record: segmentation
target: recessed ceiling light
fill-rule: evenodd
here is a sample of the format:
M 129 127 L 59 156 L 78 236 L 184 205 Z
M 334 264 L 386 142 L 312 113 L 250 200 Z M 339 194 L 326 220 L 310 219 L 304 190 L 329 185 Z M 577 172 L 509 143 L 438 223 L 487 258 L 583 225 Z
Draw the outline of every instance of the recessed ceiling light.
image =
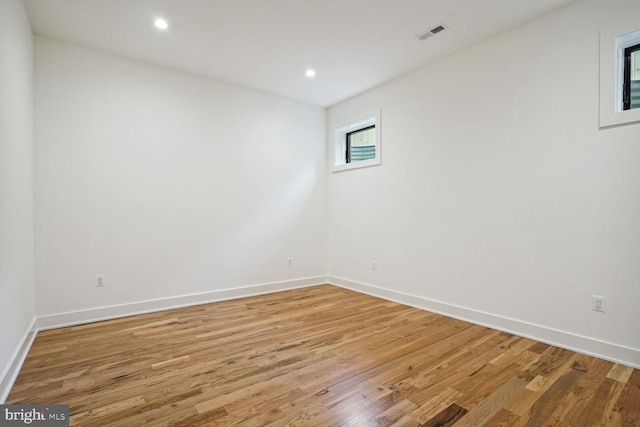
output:
M 310 78 L 314 77 L 316 74 L 316 72 L 312 69 L 308 69 L 305 73 L 306 76 Z
M 165 19 L 161 18 L 157 18 L 154 22 L 155 27 L 161 30 L 167 30 L 168 28 L 168 23 Z

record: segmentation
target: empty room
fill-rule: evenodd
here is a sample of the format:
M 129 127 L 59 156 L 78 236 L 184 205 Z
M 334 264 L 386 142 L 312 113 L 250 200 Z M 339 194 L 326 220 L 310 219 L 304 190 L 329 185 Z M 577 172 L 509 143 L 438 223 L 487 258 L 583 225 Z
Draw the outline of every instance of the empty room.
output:
M 640 2 L 633 0 L 0 0 L 0 425 L 153 426 L 640 426 Z

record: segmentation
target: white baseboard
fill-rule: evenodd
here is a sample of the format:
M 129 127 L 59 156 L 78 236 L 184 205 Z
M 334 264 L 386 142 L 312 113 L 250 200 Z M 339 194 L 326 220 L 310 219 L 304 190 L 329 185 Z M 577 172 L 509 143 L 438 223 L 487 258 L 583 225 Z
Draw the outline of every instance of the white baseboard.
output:
M 287 281 L 268 283 L 214 291 L 139 302 L 50 315 L 46 315 L 34 318 L 29 328 L 25 333 L 20 346 L 15 350 L 10 362 L 0 378 L 0 404 L 5 402 L 36 336 L 38 331 L 76 325 L 165 310 L 247 297 L 319 285 L 327 283 L 326 275 Z
M 253 296 L 318 285 L 327 283 L 326 275 L 280 282 L 276 282 L 222 290 L 151 300 L 113 306 L 101 307 L 78 311 L 40 316 L 38 320 L 39 330 L 44 330 L 76 325 L 136 315 L 183 307 Z
M 34 318 L 23 336 L 19 346 L 15 350 L 8 365 L 0 378 L 0 404 L 4 404 L 17 377 L 35 338 L 37 334 L 37 318 Z
M 139 302 L 43 316 L 34 319 L 24 336 L 19 347 L 15 351 L 8 366 L 0 379 L 0 404 L 5 402 L 38 331 L 99 321 L 177 308 L 302 288 L 328 283 L 358 292 L 488 327 L 581 353 L 640 369 L 640 350 L 530 323 L 442 302 L 332 276 L 320 276 L 294 280 L 261 284 L 237 288 Z
M 587 337 L 518 320 L 429 299 L 332 276 L 328 276 L 327 280 L 331 284 L 362 293 L 458 319 L 542 342 L 573 351 L 585 354 L 640 369 L 640 350 L 627 347 Z

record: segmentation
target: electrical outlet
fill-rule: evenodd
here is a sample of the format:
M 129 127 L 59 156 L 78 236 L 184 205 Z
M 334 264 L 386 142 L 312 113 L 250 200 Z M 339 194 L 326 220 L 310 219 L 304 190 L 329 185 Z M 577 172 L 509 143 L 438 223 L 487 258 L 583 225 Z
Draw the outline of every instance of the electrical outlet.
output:
M 371 263 L 371 270 L 375 271 L 377 268 L 377 264 L 375 260 L 372 260 Z
M 104 287 L 105 285 L 105 275 L 103 274 L 98 274 L 97 276 L 96 274 L 95 285 L 97 287 Z
M 293 265 L 293 259 L 292 257 L 288 257 L 287 260 L 288 260 L 287 265 L 288 267 L 292 267 Z
M 595 311 L 601 312 L 605 312 L 605 305 L 606 297 L 602 296 L 594 295 L 592 295 L 592 310 Z

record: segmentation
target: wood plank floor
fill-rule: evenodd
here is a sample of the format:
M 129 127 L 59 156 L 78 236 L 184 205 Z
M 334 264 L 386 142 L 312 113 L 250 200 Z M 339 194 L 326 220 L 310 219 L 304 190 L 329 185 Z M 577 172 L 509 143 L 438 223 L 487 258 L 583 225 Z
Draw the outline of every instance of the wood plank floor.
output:
M 69 403 L 72 425 L 157 426 L 167 425 L 186 426 L 521 426 L 640 426 L 640 371 L 527 339 L 327 285 L 47 331 L 39 333 L 6 403 Z

